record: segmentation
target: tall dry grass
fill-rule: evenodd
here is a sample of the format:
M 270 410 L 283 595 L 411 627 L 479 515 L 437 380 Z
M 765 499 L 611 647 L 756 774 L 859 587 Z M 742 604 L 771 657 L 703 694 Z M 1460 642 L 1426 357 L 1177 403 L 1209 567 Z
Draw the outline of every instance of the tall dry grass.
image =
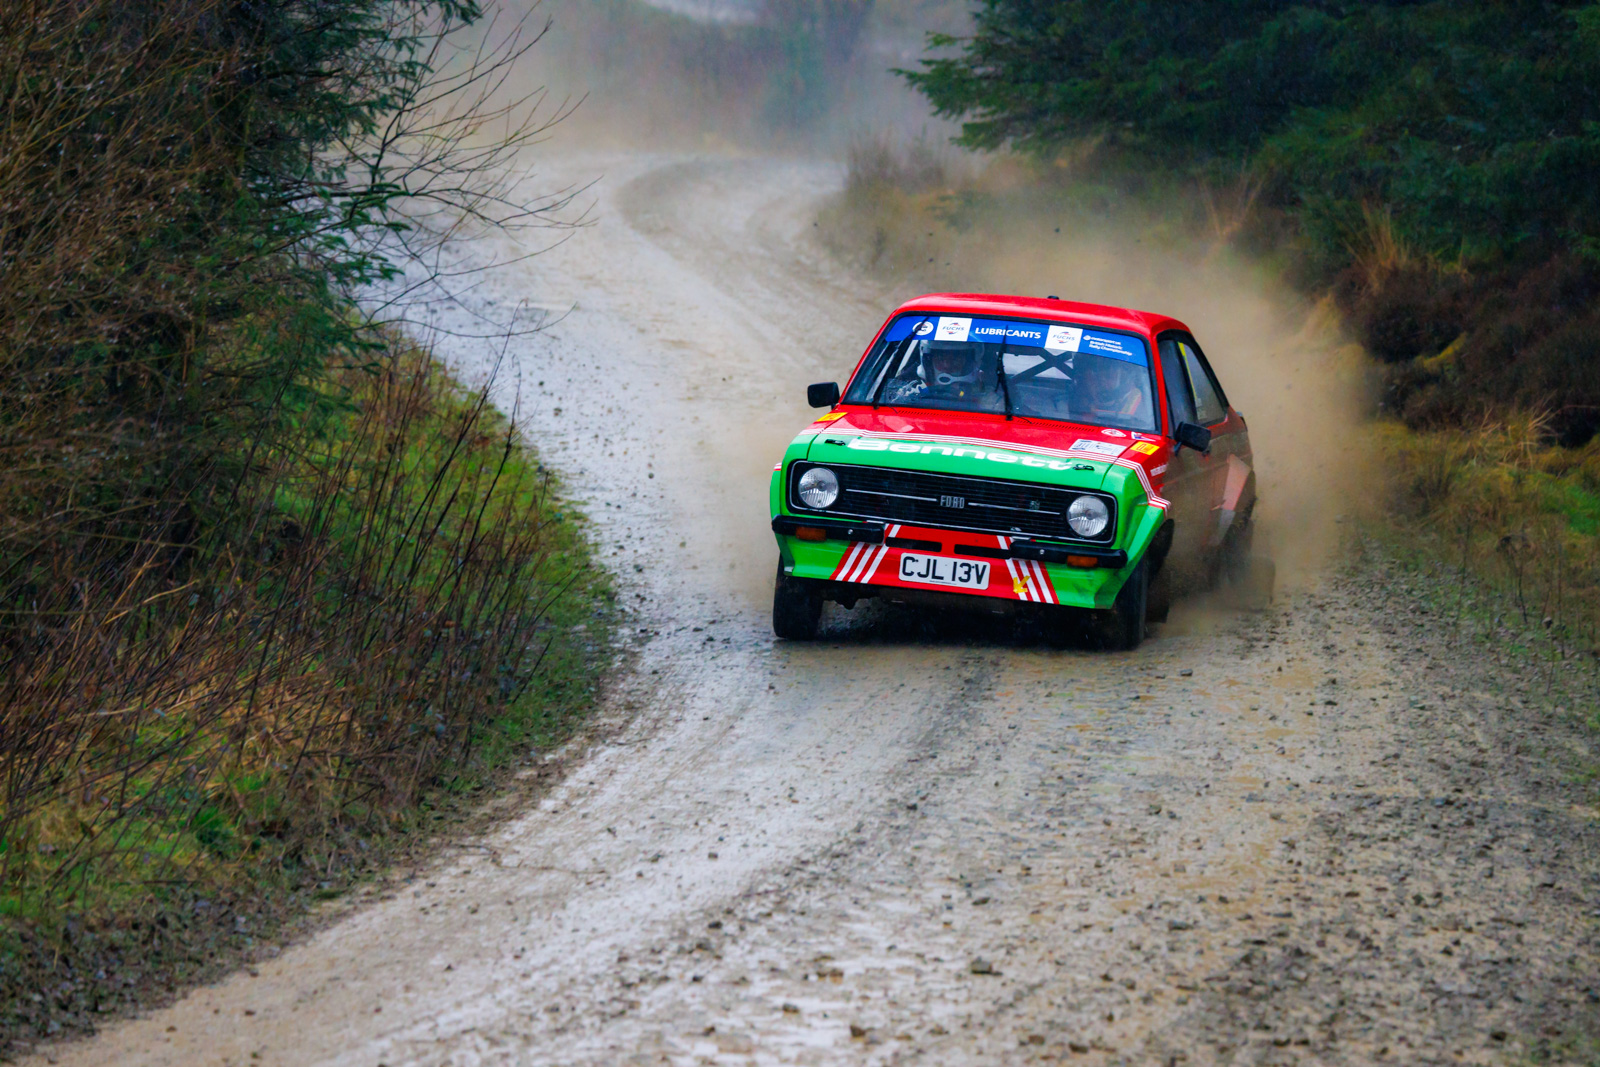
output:
M 1487 419 L 1473 429 L 1415 432 L 1390 422 L 1372 428 L 1391 474 L 1391 514 L 1410 535 L 1414 551 L 1420 546 L 1439 561 L 1486 584 L 1503 599 L 1497 615 L 1514 617 L 1522 626 L 1548 629 L 1559 644 L 1600 656 L 1600 443 L 1577 450 L 1553 444 L 1548 415 L 1526 414 L 1509 418 Z
M 237 522 L 181 537 L 189 502 L 183 491 L 143 503 L 142 527 L 122 527 L 125 539 L 39 538 L 7 559 L 0 703 L 0 898 L 20 910 L 57 895 L 101 902 L 176 881 L 203 883 L 222 865 L 263 848 L 278 859 L 308 851 L 339 863 L 324 839 L 350 828 L 380 829 L 450 771 L 467 767 L 485 727 L 519 697 L 557 636 L 550 608 L 575 583 L 592 583 L 580 536 L 552 502 L 549 476 L 525 460 L 513 427 L 488 408 L 487 391 L 462 394 L 424 352 L 394 342 L 371 369 L 349 369 L 328 385 L 346 407 L 343 416 L 260 445 L 247 477 L 231 488 Z

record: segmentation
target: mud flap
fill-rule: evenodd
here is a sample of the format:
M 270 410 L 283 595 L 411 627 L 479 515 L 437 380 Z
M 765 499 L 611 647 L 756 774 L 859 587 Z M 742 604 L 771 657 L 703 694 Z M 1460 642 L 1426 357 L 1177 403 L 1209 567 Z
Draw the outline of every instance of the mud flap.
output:
M 1111 650 L 1133 650 L 1141 644 L 1146 634 L 1149 588 L 1149 560 L 1141 560 L 1120 591 L 1111 610 L 1100 613 L 1097 620 L 1102 647 Z
M 1148 623 L 1164 623 L 1168 620 L 1174 595 L 1172 573 L 1163 567 L 1150 582 L 1147 596 L 1146 619 Z
M 1233 563 L 1229 570 L 1225 594 L 1230 606 L 1240 610 L 1251 611 L 1265 610 L 1271 606 L 1275 590 L 1275 562 L 1268 557 L 1252 553 Z
M 780 559 L 775 580 L 773 610 L 773 629 L 776 636 L 785 640 L 805 641 L 814 639 L 820 623 L 823 599 L 815 583 L 809 580 L 793 578 L 785 573 Z

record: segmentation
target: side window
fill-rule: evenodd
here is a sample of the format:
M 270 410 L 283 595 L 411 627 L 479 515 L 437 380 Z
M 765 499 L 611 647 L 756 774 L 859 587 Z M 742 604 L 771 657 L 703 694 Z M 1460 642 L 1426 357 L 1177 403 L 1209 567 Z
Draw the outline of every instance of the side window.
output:
M 1178 343 L 1170 338 L 1159 341 L 1159 352 L 1171 423 L 1170 429 L 1175 430 L 1178 424 L 1185 422 L 1196 422 L 1196 415 L 1194 405 L 1190 395 Z
M 1202 425 L 1211 426 L 1223 421 L 1227 416 L 1226 404 L 1217 385 L 1208 368 L 1196 350 L 1188 344 L 1180 342 L 1178 346 L 1181 350 L 1190 381 L 1193 387 L 1197 420 Z

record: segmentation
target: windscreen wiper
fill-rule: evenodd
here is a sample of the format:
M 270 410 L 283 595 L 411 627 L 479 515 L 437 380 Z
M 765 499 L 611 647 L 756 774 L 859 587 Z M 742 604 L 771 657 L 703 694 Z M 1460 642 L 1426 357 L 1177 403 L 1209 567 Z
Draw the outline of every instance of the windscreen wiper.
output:
M 1004 369 L 1004 363 L 1006 344 L 1009 339 L 1009 328 L 1001 344 L 997 367 L 999 383 L 1003 392 L 1005 416 L 1007 421 L 1011 421 L 1013 417 L 1011 397 L 1010 398 L 1008 378 Z
M 894 354 L 889 354 L 885 361 L 882 373 L 872 395 L 872 406 L 875 411 L 880 405 L 882 394 L 889 378 L 889 372 L 896 357 Z

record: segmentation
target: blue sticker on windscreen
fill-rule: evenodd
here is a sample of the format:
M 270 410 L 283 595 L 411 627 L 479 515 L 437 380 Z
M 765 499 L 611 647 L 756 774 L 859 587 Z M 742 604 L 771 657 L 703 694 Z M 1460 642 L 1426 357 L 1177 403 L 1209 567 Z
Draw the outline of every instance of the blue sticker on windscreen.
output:
M 889 342 L 903 341 L 915 332 L 920 336 L 931 335 L 936 327 L 938 316 L 923 316 L 907 315 L 895 320 L 885 332 L 883 339 Z
M 1125 335 L 1085 329 L 1077 351 L 1097 354 L 1144 366 L 1148 364 L 1148 353 L 1143 341 Z
M 1090 352 L 1143 366 L 1148 365 L 1148 350 L 1141 340 L 1126 335 L 1055 324 L 946 315 L 905 315 L 895 320 L 884 333 L 884 340 L 891 343 L 903 341 L 913 336 L 946 342 L 1009 343 L 1023 347 L 1046 348 L 1052 351 Z

